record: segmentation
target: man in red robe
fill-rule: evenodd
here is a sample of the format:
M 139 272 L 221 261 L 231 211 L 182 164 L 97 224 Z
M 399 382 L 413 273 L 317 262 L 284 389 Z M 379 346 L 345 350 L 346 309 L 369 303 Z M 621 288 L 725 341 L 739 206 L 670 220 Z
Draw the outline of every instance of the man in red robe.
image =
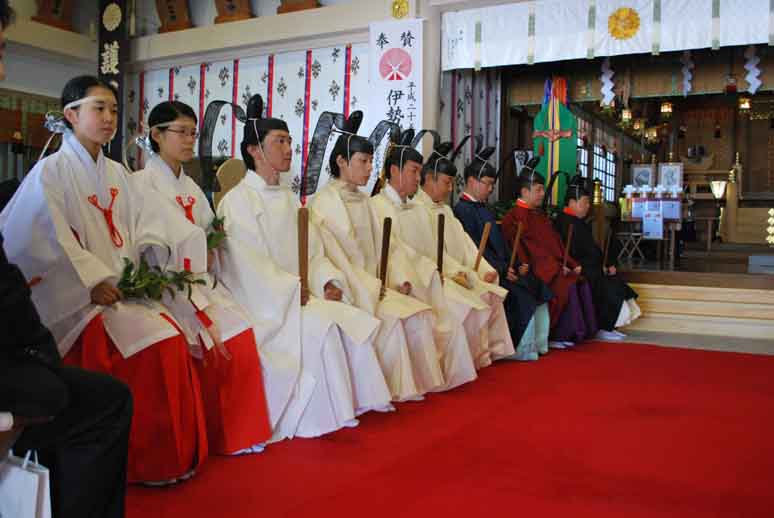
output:
M 589 285 L 581 279 L 582 266 L 571 257 L 564 258 L 565 246 L 548 216 L 540 210 L 545 194 L 545 179 L 532 169 L 524 166 L 519 177 L 519 196 L 515 207 L 507 213 L 502 222 L 502 229 L 506 239 L 512 247 L 517 232 L 518 224 L 522 222 L 522 231 L 518 252 L 521 261 L 528 263 L 534 274 L 550 287 L 555 297 L 549 301 L 549 310 L 551 322 L 550 346 L 554 348 L 564 348 L 597 334 L 597 325 Z

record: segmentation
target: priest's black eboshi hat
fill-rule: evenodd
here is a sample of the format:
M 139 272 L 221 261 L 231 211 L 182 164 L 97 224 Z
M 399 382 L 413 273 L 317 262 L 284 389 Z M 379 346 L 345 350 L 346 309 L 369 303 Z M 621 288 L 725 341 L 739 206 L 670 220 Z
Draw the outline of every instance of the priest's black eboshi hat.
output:
M 385 178 L 390 179 L 390 170 L 392 165 L 398 166 L 399 171 L 402 171 L 406 163 L 410 161 L 416 162 L 421 166 L 423 163 L 423 155 L 411 146 L 414 139 L 415 133 L 413 129 L 407 129 L 397 134 L 393 135 L 393 141 L 388 150 L 384 165 L 384 172 Z
M 571 200 L 578 200 L 585 196 L 591 197 L 593 190 L 593 181 L 587 178 L 582 177 L 580 174 L 577 174 L 571 178 L 568 184 L 565 196 L 565 205 Z
M 280 130 L 289 132 L 287 124 L 284 120 L 276 118 L 263 118 L 263 111 L 264 103 L 260 94 L 254 94 L 248 102 L 246 114 L 247 118 L 245 125 L 242 146 L 259 144 L 271 130 Z
M 421 182 L 423 185 L 428 174 L 432 174 L 435 179 L 440 174 L 456 178 L 458 170 L 448 155 L 455 148 L 451 142 L 441 142 L 441 138 L 437 131 L 433 130 L 421 130 L 416 136 L 412 144 L 414 148 L 421 140 L 424 135 L 431 135 L 433 138 L 433 150 L 423 166 L 421 173 Z
M 537 172 L 536 168 L 540 162 L 540 156 L 533 156 L 521 169 L 518 176 L 519 192 L 520 192 L 522 188 L 531 188 L 533 184 L 545 185 L 545 180 L 544 176 Z
M 491 146 L 483 147 L 483 137 L 480 135 L 475 135 L 476 144 L 473 158 L 464 170 L 464 177 L 466 181 L 469 177 L 474 177 L 479 180 L 485 177 L 491 177 L 497 179 L 498 175 L 498 171 L 488 161 L 495 152 L 495 148 Z M 462 148 L 471 137 L 471 135 L 467 135 L 460 143 L 455 150 L 452 156 L 452 161 L 454 161 L 460 153 Z
M 340 177 L 340 172 L 339 167 L 336 161 L 339 156 L 343 157 L 349 162 L 354 154 L 359 152 L 373 155 L 374 151 L 374 145 L 365 137 L 356 134 L 363 120 L 363 115 L 362 111 L 354 111 L 345 121 L 341 128 L 334 128 L 333 131 L 340 133 L 329 158 L 329 165 L 331 177 Z

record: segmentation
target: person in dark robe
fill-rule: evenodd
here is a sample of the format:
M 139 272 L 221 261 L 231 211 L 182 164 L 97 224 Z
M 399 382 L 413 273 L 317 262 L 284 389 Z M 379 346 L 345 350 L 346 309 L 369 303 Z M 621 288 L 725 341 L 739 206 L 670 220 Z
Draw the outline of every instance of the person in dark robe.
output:
M 550 346 L 559 349 L 569 347 L 585 339 L 596 336 L 597 330 L 596 318 L 589 285 L 582 280 L 582 267 L 572 256 L 564 257 L 565 244 L 554 228 L 550 219 L 540 208 L 545 196 L 545 179 L 534 170 L 535 165 L 522 167 L 519 177 L 519 196 L 515 207 L 506 214 L 502 222 L 502 229 L 507 241 L 513 244 L 520 221 L 523 229 L 518 251 L 520 260 L 528 263 L 536 276 L 550 287 L 554 295 L 548 305 L 551 319 Z
M 626 335 L 616 330 L 617 327 L 628 325 L 642 313 L 636 303 L 637 294 L 617 274 L 614 257 L 608 254 L 608 258 L 593 238 L 591 226 L 585 220 L 591 206 L 591 195 L 585 180 L 577 175 L 571 181 L 567 191 L 565 209 L 556 217 L 555 226 L 565 243 L 571 226 L 574 228 L 570 247 L 570 255 L 581 264 L 583 275 L 590 285 L 598 324 L 600 329 L 596 338 L 603 340 L 622 340 Z
M 487 162 L 485 150 L 478 153 L 464 171 L 465 189 L 453 209 L 455 214 L 474 243 L 480 244 L 486 223 L 491 223 L 491 229 L 483 256 L 485 260 L 497 273 L 500 285 L 508 291 L 504 304 L 508 324 L 513 342 L 518 343 L 515 358 L 523 360 L 536 360 L 539 354 L 546 354 L 548 350 L 549 318 L 547 302 L 554 296 L 548 286 L 535 276 L 526 262 L 520 262 L 509 268 L 511 253 L 511 247 L 503 236 L 494 214 L 485 203 L 493 191 L 499 173 Z M 530 333 L 534 347 L 530 348 L 525 339 L 530 340 Z
M 0 337 L 0 411 L 12 415 L 11 429 L 0 433 L 0 454 L 12 445 L 19 454 L 33 449 L 39 452 L 41 464 L 50 469 L 52 512 L 55 518 L 122 518 L 124 514 L 129 433 L 132 415 L 132 399 L 128 387 L 112 377 L 62 365 L 53 337 L 41 323 L 31 299 L 28 284 L 17 267 L 7 261 L 0 236 L 0 326 L 4 331 Z
M 5 181 L 0 182 L 0 209 L 6 205 L 11 199 L 18 188 L 20 184 L 19 179 L 13 178 Z

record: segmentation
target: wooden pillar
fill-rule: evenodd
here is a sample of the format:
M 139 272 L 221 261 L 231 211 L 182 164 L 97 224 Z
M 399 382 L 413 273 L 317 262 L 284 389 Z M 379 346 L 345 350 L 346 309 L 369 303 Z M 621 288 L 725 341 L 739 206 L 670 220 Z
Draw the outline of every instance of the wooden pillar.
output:
M 729 175 L 729 181 L 726 187 L 726 202 L 723 219 L 720 223 L 720 231 L 722 240 L 727 243 L 732 243 L 737 241 L 738 211 L 739 194 L 738 190 L 740 185 L 739 181 L 742 171 L 742 167 L 739 161 L 739 155 L 737 152 L 735 164 Z

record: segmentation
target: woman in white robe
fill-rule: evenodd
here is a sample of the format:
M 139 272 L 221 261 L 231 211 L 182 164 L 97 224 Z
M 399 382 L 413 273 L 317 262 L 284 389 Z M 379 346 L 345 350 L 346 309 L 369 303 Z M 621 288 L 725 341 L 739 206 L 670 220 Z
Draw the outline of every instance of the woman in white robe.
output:
M 199 381 L 179 325 L 162 304 L 149 300 L 124 300 L 117 286 L 126 259 L 137 264 L 144 249 L 159 255 L 160 262 L 180 271 L 187 264 L 194 271 L 206 270 L 205 233 L 191 224 L 184 232 L 168 233 L 163 208 L 144 203 L 129 181 L 123 166 L 105 157 L 100 147 L 112 140 L 117 124 L 116 96 L 111 87 L 88 75 L 69 80 L 62 96 L 67 127 L 60 150 L 37 163 L 0 217 L 0 230 L 5 237 L 4 247 L 10 260 L 18 264 L 27 278 L 34 282 L 32 296 L 44 324 L 51 329 L 66 363 L 111 374 L 128 384 L 134 397 L 135 412 L 130 435 L 128 478 L 130 482 L 169 482 L 189 477 L 207 456 L 207 442 Z
M 216 249 L 208 251 L 208 271 L 200 276 L 207 284 L 195 287 L 197 296 L 191 302 L 180 296 L 178 304 L 168 304 L 174 315 L 181 322 L 189 342 L 200 358 L 195 364 L 199 373 L 205 407 L 210 451 L 220 454 L 241 454 L 262 450 L 261 444 L 272 438 L 258 352 L 249 318 L 222 283 L 217 282 L 220 266 Z M 204 193 L 194 180 L 185 174 L 181 163 L 191 161 L 198 131 L 196 114 L 191 107 L 178 101 L 167 101 L 155 106 L 149 116 L 151 155 L 144 169 L 130 175 L 138 190 L 152 203 L 167 205 L 170 211 L 180 214 L 175 226 L 176 230 L 193 224 L 211 233 L 214 214 Z M 193 305 L 195 313 L 188 311 L 176 312 L 180 304 Z
M 225 195 L 217 208 L 218 215 L 225 218 L 226 244 L 223 254 L 223 281 L 251 316 L 263 361 L 267 396 L 275 440 L 294 436 L 313 437 L 358 424 L 354 416 L 368 410 L 391 410 L 390 394 L 371 343 L 380 325 L 379 320 L 341 301 L 349 290 L 343 275 L 326 259 L 314 226 L 310 224 L 309 247 L 309 287 L 312 297 L 302 294 L 300 289 L 297 229 L 299 201 L 288 189 L 279 185 L 279 174 L 289 169 L 292 155 L 291 140 L 284 122 L 276 119 L 259 119 L 262 102 L 255 95 L 248 106 L 248 120 L 242 145 L 242 154 L 248 168 L 245 178 Z

